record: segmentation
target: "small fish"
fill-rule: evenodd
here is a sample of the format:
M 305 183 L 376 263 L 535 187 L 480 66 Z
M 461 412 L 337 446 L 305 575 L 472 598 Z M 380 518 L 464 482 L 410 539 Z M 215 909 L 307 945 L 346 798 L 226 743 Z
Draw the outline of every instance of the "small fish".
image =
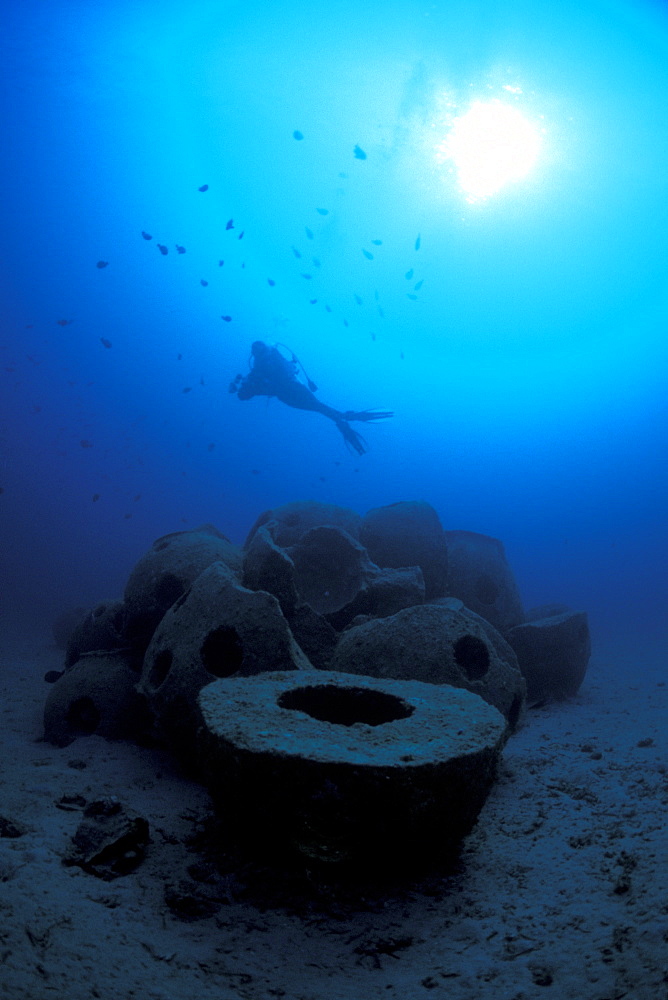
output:
M 201 186 L 198 189 L 199 192 L 206 192 L 209 188 L 209 184 L 205 184 Z
M 418 235 L 415 242 L 415 249 L 416 251 L 420 249 L 421 243 L 421 237 L 419 233 Z
M 332 308 L 328 305 L 325 305 L 325 308 L 328 313 L 330 313 L 332 312 Z
M 233 318 L 229 315 L 224 315 L 220 318 L 226 322 L 230 322 L 232 319 Z
M 410 269 L 405 273 L 405 277 L 407 280 L 411 280 L 414 274 L 414 269 Z
M 347 327 L 349 326 L 349 323 L 347 319 L 343 319 L 343 325 Z
M 384 311 L 379 305 L 378 307 L 378 313 L 382 319 L 383 317 L 384 319 L 385 315 Z
M 96 502 L 99 501 L 100 497 L 100 494 L 98 493 L 94 493 L 92 497 L 92 502 Z
M 207 451 L 210 452 L 212 452 L 215 448 L 215 443 L 209 443 L 207 447 Z
M 371 243 L 374 245 L 378 246 L 382 245 L 382 240 L 376 239 L 375 240 L 371 240 Z
M 132 517 L 132 513 L 128 513 L 130 512 L 124 514 L 124 519 L 131 519 Z
M 355 300 L 358 305 L 362 305 L 363 301 L 361 297 L 357 294 L 354 295 Z
M 312 240 L 314 237 L 314 235 L 311 229 L 307 227 L 305 227 L 305 231 L 307 238 Z
M 316 305 L 318 300 L 316 299 L 311 299 L 313 300 L 309 300 L 309 304 L 314 305 L 315 303 Z
M 167 255 L 168 253 L 168 247 L 164 245 L 158 244 L 157 245 L 157 246 L 159 250 L 162 255 Z
M 40 405 L 33 405 L 32 407 L 32 411 L 35 415 L 36 414 L 42 411 L 42 406 Z
M 302 254 L 301 253 L 297 248 L 293 247 L 292 246 L 292 250 L 296 258 L 301 258 Z
M 325 216 L 329 214 L 329 210 L 325 208 L 317 208 L 316 210 L 320 215 Z
M 91 441 L 88 439 L 81 439 L 80 442 L 80 446 L 83 448 L 89 448 L 93 446 Z
M 108 261 L 100 260 L 95 264 L 98 269 L 102 269 L 107 267 L 109 263 Z
M 245 231 L 241 231 L 238 237 L 239 241 L 240 240 L 243 238 L 244 234 Z
M 424 278 L 423 280 L 418 281 L 414 286 L 414 290 L 417 291 L 422 287 Z
M 176 245 L 176 247 L 177 253 L 182 254 L 186 253 L 186 249 L 185 247 L 180 245 Z
M 404 360 L 404 353 L 402 350 L 400 353 L 400 359 L 403 360 Z
M 218 261 L 218 266 L 220 267 L 224 266 L 224 259 L 223 261 L 222 259 Z
M 143 231 L 142 230 L 141 235 L 144 240 L 152 240 L 152 235 L 146 232 L 147 231 Z
M 181 361 L 183 356 L 182 353 L 179 353 L 177 356 L 177 360 Z
M 344 179 L 348 179 L 348 174 L 344 172 L 339 172 L 338 177 Z
M 55 322 L 59 325 L 63 327 L 73 322 L 72 320 L 65 319 L 61 319 Z
M 258 475 L 260 472 L 260 470 L 255 468 L 250 470 L 252 475 Z
M 371 337 L 372 341 L 376 342 L 376 336 L 375 332 L 371 332 Z
M 310 280 L 312 279 L 312 275 L 308 273 L 301 273 L 301 276 L 305 279 Z
M 133 501 L 135 502 L 138 502 L 141 498 L 141 494 L 137 494 L 133 497 Z
M 234 227 L 233 219 L 231 218 L 230 218 L 227 223 L 225 229 L 226 227 L 226 231 L 229 230 L 233 229 Z
M 268 284 L 272 287 L 274 287 L 276 283 L 275 280 L 273 280 L 269 278 L 270 279 L 267 279 Z
M 312 257 L 312 261 L 314 265 L 314 266 L 319 267 L 321 266 L 321 262 L 320 259 L 314 257 L 313 259 Z
M 186 394 L 192 391 L 192 387 L 185 387 L 182 389 L 182 393 Z
M 112 342 L 106 338 L 102 337 L 101 336 L 100 340 L 104 347 L 108 349 L 112 347 Z
M 296 131 L 293 131 L 293 137 L 294 139 L 299 141 L 303 140 L 304 137 L 302 132 L 298 130 L 294 130 Z
M 364 151 L 358 144 L 354 148 L 354 154 L 355 158 L 363 160 L 367 159 L 367 155 Z
M 362 252 L 365 257 L 369 260 L 373 260 L 374 259 L 373 254 L 368 251 L 362 248 Z
M 418 296 L 414 294 L 411 293 L 407 293 L 407 297 L 412 300 L 417 300 Z
M 209 283 L 208 281 L 204 279 L 200 279 L 200 282 L 201 286 L 206 287 L 207 287 Z

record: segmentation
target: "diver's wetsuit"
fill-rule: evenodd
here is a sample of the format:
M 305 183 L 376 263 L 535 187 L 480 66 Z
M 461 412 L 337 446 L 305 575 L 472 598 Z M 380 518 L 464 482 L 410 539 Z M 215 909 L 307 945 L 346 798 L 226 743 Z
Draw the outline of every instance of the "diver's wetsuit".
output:
M 251 368 L 246 377 L 239 375 L 230 385 L 230 392 L 236 393 L 241 401 L 245 401 L 257 395 L 275 396 L 290 407 L 318 412 L 334 421 L 348 445 L 361 455 L 366 452 L 366 443 L 360 434 L 350 427 L 349 421 L 362 421 L 366 422 L 393 416 L 392 411 L 339 411 L 319 401 L 314 394 L 318 387 L 309 379 L 307 385 L 300 381 L 298 375 L 300 365 L 294 353 L 289 361 L 276 346 L 271 346 L 261 341 L 255 341 L 251 348 Z

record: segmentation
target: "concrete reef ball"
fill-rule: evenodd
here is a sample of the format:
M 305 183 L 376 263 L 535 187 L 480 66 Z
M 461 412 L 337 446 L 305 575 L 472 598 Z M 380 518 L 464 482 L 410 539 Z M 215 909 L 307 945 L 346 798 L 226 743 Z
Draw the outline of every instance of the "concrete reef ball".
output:
M 587 616 L 585 612 L 567 611 L 531 620 L 510 630 L 507 634 L 508 641 L 516 652 L 520 668 L 527 682 L 529 703 L 533 704 L 544 701 L 568 699 L 576 694 L 585 676 L 591 652 L 591 642 Z
M 318 501 L 309 500 L 290 502 L 265 511 L 258 517 L 249 532 L 244 547 L 247 548 L 256 532 L 262 526 L 272 521 L 272 536 L 277 545 L 284 547 L 293 545 L 298 542 L 304 533 L 313 528 L 325 526 L 341 528 L 354 538 L 358 540 L 361 521 L 360 515 L 352 509 Z
M 198 701 L 203 722 L 197 736 L 203 776 L 231 834 L 260 854 L 275 857 L 292 857 L 309 866 L 329 866 L 330 870 L 378 866 L 386 873 L 417 868 L 431 860 L 449 858 L 472 828 L 494 780 L 498 759 L 507 734 L 502 714 L 474 694 L 445 685 L 437 688 L 418 682 L 385 680 L 326 671 L 279 673 L 217 680 L 201 690 Z
M 258 528 L 246 549 L 243 567 L 243 583 L 250 588 L 266 590 L 276 596 L 285 615 L 290 618 L 299 607 L 306 605 L 323 617 L 337 630 L 344 628 L 359 614 L 381 617 L 424 601 L 424 579 L 419 565 L 398 569 L 381 569 L 371 561 L 365 548 L 344 529 L 336 526 L 320 526 L 307 529 L 294 544 L 281 548 L 274 541 L 273 534 L 278 528 L 277 522 L 270 521 Z
M 71 635 L 75 628 L 83 621 L 85 617 L 91 613 L 91 609 L 83 606 L 78 606 L 64 610 L 60 613 L 52 623 L 52 631 L 54 640 L 57 648 L 65 650 Z
M 498 539 L 471 531 L 450 530 L 445 532 L 448 549 L 449 579 L 449 594 L 463 601 L 464 605 L 488 621 L 502 634 L 525 620 L 516 580 L 506 558 L 503 543 Z
M 360 532 L 360 541 L 366 548 L 372 561 L 382 568 L 396 568 L 420 565 L 424 578 L 426 600 L 448 594 L 448 556 L 446 538 L 436 510 L 429 504 L 423 501 L 401 501 L 390 505 L 371 509 L 363 516 Z
M 196 580 L 188 592 L 178 599 L 165 615 L 155 632 L 144 658 L 139 690 L 146 697 L 149 710 L 154 720 L 154 735 L 187 752 L 192 745 L 196 726 L 195 708 L 199 689 L 216 678 L 238 675 L 245 677 L 265 671 L 312 669 L 310 662 L 295 641 L 276 599 L 266 592 L 248 590 L 242 587 L 225 564 L 218 562 L 208 567 Z
M 100 602 L 84 614 L 72 630 L 67 640 L 64 666 L 68 668 L 75 664 L 83 654 L 93 651 L 119 649 L 126 645 L 123 633 L 124 610 L 122 602 L 117 600 L 107 600 Z
M 516 730 L 524 709 L 526 686 L 512 651 L 504 644 L 511 659 L 501 657 L 490 639 L 491 625 L 479 621 L 465 608 L 458 610 L 452 606 L 432 604 L 407 608 L 390 617 L 367 622 L 343 632 L 330 663 L 331 669 L 349 673 L 408 680 L 417 680 L 435 685 L 446 684 L 468 689 L 496 707 L 507 719 L 510 730 Z
M 131 654 L 127 650 L 87 652 L 59 678 L 50 691 L 45 704 L 44 717 L 45 739 L 58 746 L 66 746 L 78 737 L 95 734 L 110 739 L 134 739 L 146 726 L 145 704 L 136 691 L 137 676 Z
M 128 580 L 124 593 L 125 615 L 124 633 L 128 643 L 145 650 L 156 627 L 169 607 L 184 594 L 201 572 L 216 561 L 221 561 L 239 576 L 241 572 L 241 550 L 211 525 L 204 525 L 191 531 L 175 532 L 156 539 L 149 550 L 135 565 Z

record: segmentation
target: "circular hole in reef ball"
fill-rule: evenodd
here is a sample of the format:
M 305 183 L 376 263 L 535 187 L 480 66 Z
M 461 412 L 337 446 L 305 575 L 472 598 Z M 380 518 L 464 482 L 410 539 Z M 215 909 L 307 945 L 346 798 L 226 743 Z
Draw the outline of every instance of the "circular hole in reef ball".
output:
M 209 633 L 203 642 L 200 653 L 203 664 L 210 673 L 219 678 L 228 677 L 238 672 L 242 665 L 244 657 L 243 644 L 237 631 L 232 627 L 221 627 Z
M 278 705 L 283 708 L 301 711 L 320 721 L 349 726 L 359 723 L 375 726 L 409 717 L 413 712 L 413 707 L 400 698 L 384 692 L 357 688 L 340 687 L 333 685 L 322 685 L 294 689 L 286 692 L 279 698 Z
M 466 673 L 469 680 L 476 680 L 482 678 L 489 668 L 490 662 L 489 650 L 481 639 L 473 635 L 468 634 L 459 638 L 454 644 L 453 650 L 455 661 Z
M 67 723 L 70 730 L 76 732 L 83 734 L 90 734 L 94 733 L 100 722 L 100 714 L 92 700 L 88 697 L 81 697 L 73 702 L 70 706 L 67 715 Z

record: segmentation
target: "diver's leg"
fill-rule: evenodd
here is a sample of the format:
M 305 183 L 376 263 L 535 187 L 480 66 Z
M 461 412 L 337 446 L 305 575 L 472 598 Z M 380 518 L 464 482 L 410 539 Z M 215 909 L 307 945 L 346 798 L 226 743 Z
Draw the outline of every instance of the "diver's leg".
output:
M 300 383 L 291 384 L 281 388 L 276 397 L 291 407 L 317 412 L 333 420 L 342 435 L 347 446 L 360 455 L 367 451 L 365 439 L 349 425 L 347 415 L 319 401 L 307 387 Z M 356 415 L 354 419 L 364 419 Z
M 281 386 L 275 394 L 285 404 L 295 408 L 318 412 L 335 421 L 343 419 L 345 415 L 340 411 L 328 406 L 317 399 L 313 392 L 300 382 L 294 382 Z
M 362 436 L 356 431 L 344 420 L 337 420 L 336 425 L 344 438 L 347 447 L 352 447 L 360 456 L 367 451 L 366 442 Z

